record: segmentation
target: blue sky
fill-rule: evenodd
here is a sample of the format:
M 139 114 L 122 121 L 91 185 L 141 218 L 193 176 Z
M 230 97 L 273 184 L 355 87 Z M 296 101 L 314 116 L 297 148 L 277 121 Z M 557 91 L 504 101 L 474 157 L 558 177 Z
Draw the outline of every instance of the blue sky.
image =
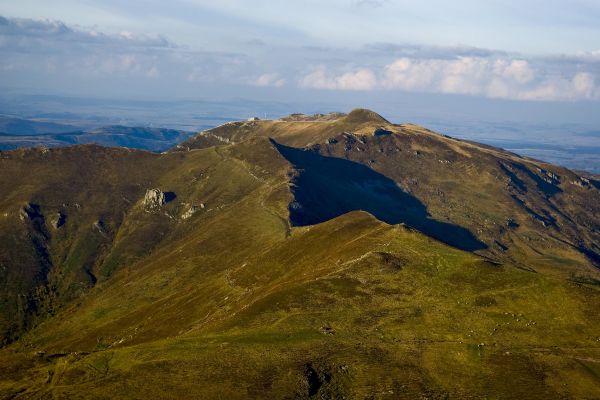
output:
M 330 92 L 341 97 L 380 94 L 385 97 L 415 93 L 533 102 L 600 102 L 600 2 L 596 0 L 537 0 L 459 1 L 353 0 L 245 1 L 235 0 L 205 1 L 197 0 L 149 1 L 88 0 L 18 1 L 0 0 L 0 86 L 88 95 L 166 98 L 232 96 L 317 99 Z

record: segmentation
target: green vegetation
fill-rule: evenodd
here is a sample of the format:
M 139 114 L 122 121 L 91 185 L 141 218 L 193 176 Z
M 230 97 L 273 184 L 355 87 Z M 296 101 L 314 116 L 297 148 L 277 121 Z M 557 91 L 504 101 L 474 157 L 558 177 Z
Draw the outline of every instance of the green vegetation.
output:
M 417 127 L 392 125 L 371 112 L 357 111 L 348 116 L 305 121 L 264 121 L 229 124 L 209 132 L 220 137 L 218 147 L 199 138 L 172 152 L 161 154 L 86 146 L 45 151 L 37 149 L 0 153 L 0 214 L 0 246 L 2 327 L 7 344 L 0 350 L 0 397 L 5 398 L 473 398 L 597 398 L 600 391 L 600 289 L 593 255 L 598 238 L 598 190 L 569 171 L 441 136 Z M 485 245 L 474 252 L 464 251 L 445 235 L 465 229 Z M 169 202 L 155 206 L 144 201 L 147 190 L 154 188 L 176 194 Z M 310 146 L 306 157 L 284 150 L 267 138 L 291 146 Z M 294 223 L 294 211 L 320 217 L 311 224 Z M 19 218 L 25 202 L 39 207 L 39 216 Z M 51 217 L 60 211 L 66 216 L 64 226 L 54 228 Z M 448 231 L 430 229 L 445 224 L 458 228 Z M 382 125 L 387 133 L 372 135 Z M 321 160 L 333 156 L 344 162 Z

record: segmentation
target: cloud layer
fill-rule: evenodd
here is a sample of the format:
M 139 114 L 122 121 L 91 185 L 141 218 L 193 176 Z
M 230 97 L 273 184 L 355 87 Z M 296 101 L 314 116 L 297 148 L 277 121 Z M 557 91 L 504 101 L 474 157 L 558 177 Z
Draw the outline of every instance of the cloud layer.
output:
M 392 91 L 450 94 L 528 101 L 600 101 L 600 50 L 576 54 L 534 57 L 466 46 L 446 47 L 377 43 L 353 49 L 306 46 L 274 45 L 267 42 L 248 39 L 246 47 L 238 51 L 210 51 L 178 45 L 161 35 L 129 32 L 105 33 L 96 28 L 70 26 L 60 21 L 5 18 L 0 16 L 0 85 L 33 83 L 44 86 L 86 83 L 90 88 L 104 86 L 122 87 L 123 79 L 143 85 L 147 82 L 153 82 L 166 90 L 201 90 L 205 84 L 244 86 L 248 88 L 273 88 L 279 90 Z M 376 6 L 382 2 L 356 2 L 362 6 Z
M 299 80 L 301 87 L 317 89 L 338 90 L 370 90 L 377 89 L 466 95 L 516 100 L 549 101 L 600 100 L 600 88 L 597 83 L 596 75 L 587 70 L 597 70 L 598 61 L 595 54 L 587 54 L 581 56 L 575 67 L 571 65 L 560 65 L 538 61 L 534 67 L 531 62 L 521 58 L 489 56 L 459 56 L 440 58 L 401 57 L 379 67 L 363 68 L 340 72 L 331 71 L 324 65 L 314 67 Z M 590 62 L 588 66 L 580 61 L 587 58 Z

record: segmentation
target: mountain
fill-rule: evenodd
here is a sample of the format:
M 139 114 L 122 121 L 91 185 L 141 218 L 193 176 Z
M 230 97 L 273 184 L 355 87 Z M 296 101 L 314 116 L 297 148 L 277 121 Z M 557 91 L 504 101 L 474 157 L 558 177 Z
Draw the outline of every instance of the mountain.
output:
M 28 147 L 55 147 L 82 144 L 97 144 L 105 146 L 115 146 L 133 148 L 159 152 L 166 150 L 190 137 L 194 133 L 186 131 L 162 128 L 138 127 L 131 127 L 115 125 L 83 130 L 76 126 L 11 118 L 0 117 L 0 150 L 9 150 Z
M 600 313 L 600 203 L 598 179 L 487 146 L 440 135 L 419 126 L 393 124 L 370 110 L 355 110 L 348 114 L 293 116 L 280 120 L 235 122 L 205 131 L 164 153 L 86 145 L 49 149 L 22 149 L 0 152 L 0 331 L 5 344 L 0 353 L 0 395 L 7 398 L 107 398 L 595 398 L 600 389 Z

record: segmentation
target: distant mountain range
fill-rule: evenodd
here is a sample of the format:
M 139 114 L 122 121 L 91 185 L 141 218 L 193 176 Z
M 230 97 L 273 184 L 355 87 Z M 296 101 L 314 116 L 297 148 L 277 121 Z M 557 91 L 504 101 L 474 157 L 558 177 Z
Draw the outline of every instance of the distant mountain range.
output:
M 105 126 L 83 130 L 79 126 L 43 121 L 0 116 L 0 150 L 7 150 L 25 147 L 55 147 L 80 144 L 96 144 L 105 146 L 134 148 L 158 152 L 163 151 L 188 138 L 194 134 L 193 132 L 172 129 L 145 127 L 133 127 L 117 125 Z

